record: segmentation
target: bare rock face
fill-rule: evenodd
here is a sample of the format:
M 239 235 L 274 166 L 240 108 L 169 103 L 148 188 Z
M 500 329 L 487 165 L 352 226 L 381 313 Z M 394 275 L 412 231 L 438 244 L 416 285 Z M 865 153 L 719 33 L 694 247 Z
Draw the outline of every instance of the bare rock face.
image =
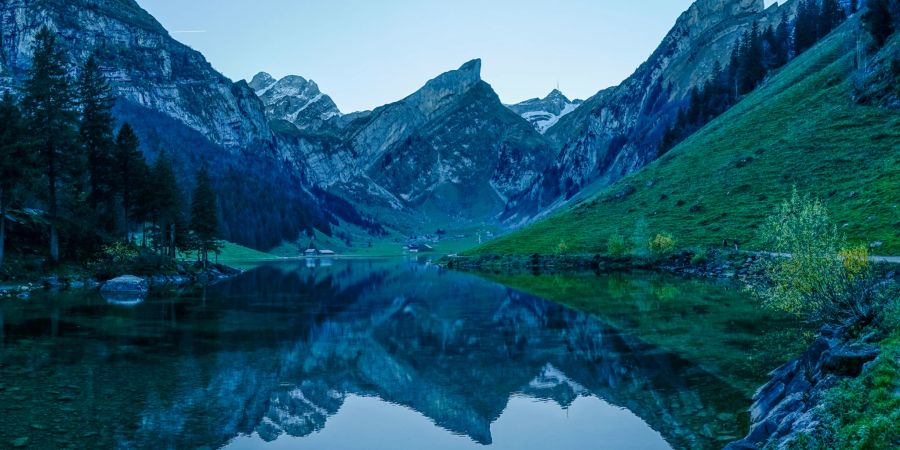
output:
M 59 33 L 60 43 L 70 59 L 70 70 L 74 76 L 89 56 L 96 50 L 102 66 L 118 95 L 124 100 L 164 114 L 199 132 L 216 144 L 231 149 L 270 145 L 272 137 L 262 104 L 245 82 L 234 83 L 214 70 L 201 54 L 174 40 L 158 22 L 132 0 L 8 0 L 0 3 L 0 25 L 2 29 L 2 42 L 0 46 L 0 72 L 3 86 L 18 86 L 30 66 L 36 34 L 44 25 Z
M 329 129 L 319 128 L 319 134 L 294 136 L 288 145 L 283 149 L 313 183 L 347 198 L 352 198 L 373 216 L 386 217 L 401 229 L 405 222 L 439 221 L 474 222 L 493 220 L 504 211 L 509 197 L 520 195 L 531 186 L 553 161 L 549 143 L 523 119 L 503 105 L 491 87 L 480 78 L 481 60 L 473 60 L 452 71 L 440 75 L 406 98 L 370 111 L 334 117 L 328 121 Z M 265 99 L 276 86 L 271 78 L 261 74 L 252 82 Z
M 271 120 L 282 120 L 292 124 L 302 131 L 319 131 L 326 127 L 330 120 L 342 115 L 337 106 L 329 96 L 322 93 L 315 82 L 299 76 L 288 76 L 276 81 L 271 75 L 265 73 L 259 73 L 248 84 L 265 105 L 267 117 Z

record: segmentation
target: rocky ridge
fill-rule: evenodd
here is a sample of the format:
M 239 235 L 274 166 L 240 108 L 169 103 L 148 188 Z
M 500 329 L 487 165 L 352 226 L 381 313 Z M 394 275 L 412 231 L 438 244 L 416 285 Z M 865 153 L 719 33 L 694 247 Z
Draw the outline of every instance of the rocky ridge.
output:
M 329 96 L 321 92 L 318 86 L 314 81 L 298 76 L 289 76 L 277 80 L 267 73 L 262 72 L 258 74 L 249 82 L 249 86 L 264 103 L 266 115 L 270 120 L 282 120 L 292 124 L 302 131 L 320 131 L 333 118 L 341 116 L 340 110 Z

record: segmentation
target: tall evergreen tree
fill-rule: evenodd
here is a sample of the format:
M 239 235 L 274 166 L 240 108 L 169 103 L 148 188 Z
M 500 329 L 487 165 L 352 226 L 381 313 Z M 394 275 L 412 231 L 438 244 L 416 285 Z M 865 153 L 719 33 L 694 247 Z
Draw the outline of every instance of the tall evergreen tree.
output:
M 130 124 L 125 123 L 120 129 L 116 138 L 113 157 L 116 177 L 114 191 L 121 200 L 124 214 L 125 236 L 127 241 L 130 230 L 130 224 L 136 221 L 141 221 L 146 218 L 142 207 L 141 188 L 149 183 L 149 169 L 143 154 L 140 149 L 140 141 Z
M 896 25 L 895 20 L 900 20 L 900 17 L 892 17 L 892 12 L 900 16 L 900 11 L 896 12 L 892 10 L 900 10 L 900 1 L 896 0 L 868 0 L 868 10 L 863 14 L 862 19 L 865 28 L 873 38 L 878 48 L 882 47 L 886 43 L 888 38 L 896 31 Z
M 26 184 L 32 170 L 32 161 L 26 145 L 26 132 L 24 120 L 21 112 L 12 95 L 7 91 L 0 102 L 0 268 L 3 264 L 5 249 L 6 221 L 7 212 L 18 191 Z
M 76 152 L 75 144 L 76 114 L 73 108 L 72 90 L 64 63 L 64 55 L 57 45 L 56 35 L 44 26 L 37 35 L 32 66 L 24 86 L 23 108 L 34 147 L 35 153 L 39 156 L 41 169 L 47 180 L 47 203 L 50 232 L 50 256 L 54 264 L 60 260 L 58 228 L 59 224 L 59 189 Z
M 799 5 L 795 21 L 794 38 L 794 50 L 796 55 L 803 53 L 814 45 L 818 37 L 818 19 L 819 7 L 815 0 L 805 0 Z
M 859 1 L 857 0 L 851 0 L 850 5 L 850 11 L 849 11 L 851 15 L 855 14 L 859 9 Z
M 176 178 L 171 159 L 164 151 L 158 157 L 151 171 L 151 179 L 148 185 L 148 200 L 155 227 L 154 234 L 154 245 L 162 254 L 175 257 L 175 245 L 176 227 L 183 222 L 183 197 Z
M 89 204 L 95 212 L 102 207 L 109 208 L 112 203 L 112 198 L 115 181 L 114 161 L 112 156 L 114 144 L 112 107 L 113 101 L 109 85 L 96 58 L 91 55 L 83 67 L 77 83 L 78 102 L 82 112 L 79 130 L 81 144 L 87 156 L 90 181 Z
M 843 8 L 838 2 L 838 0 L 821 0 L 821 9 L 818 18 L 818 38 L 820 39 L 826 36 L 846 19 L 846 14 Z
M 778 53 L 775 59 L 779 65 L 777 67 L 785 66 L 790 60 L 791 54 L 791 31 L 790 20 L 786 11 L 782 13 L 780 22 L 775 31 L 775 39 L 778 44 Z
M 745 33 L 739 60 L 740 69 L 738 82 L 740 94 L 745 94 L 751 92 L 762 81 L 766 74 L 766 69 L 764 63 L 764 49 L 758 23 L 754 22 L 749 32 Z
M 214 191 L 207 170 L 204 168 L 197 172 L 196 181 L 196 187 L 193 194 L 191 209 L 191 216 L 190 227 L 194 234 L 198 248 L 202 256 L 202 260 L 205 268 L 208 261 L 209 252 L 219 250 L 219 232 L 218 215 L 216 195 Z

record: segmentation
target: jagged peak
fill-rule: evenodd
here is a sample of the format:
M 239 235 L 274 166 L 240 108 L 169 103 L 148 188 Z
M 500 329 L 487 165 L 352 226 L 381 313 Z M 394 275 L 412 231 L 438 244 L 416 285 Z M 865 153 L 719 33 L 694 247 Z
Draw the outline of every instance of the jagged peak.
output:
M 462 65 L 459 69 L 446 72 L 427 82 L 424 87 L 403 100 L 418 109 L 427 116 L 444 106 L 448 102 L 464 94 L 481 83 L 481 59 L 474 59 Z
M 276 81 L 273 76 L 268 73 L 264 72 L 260 72 L 254 76 L 249 82 L 250 87 L 256 91 L 258 91 L 274 84 Z

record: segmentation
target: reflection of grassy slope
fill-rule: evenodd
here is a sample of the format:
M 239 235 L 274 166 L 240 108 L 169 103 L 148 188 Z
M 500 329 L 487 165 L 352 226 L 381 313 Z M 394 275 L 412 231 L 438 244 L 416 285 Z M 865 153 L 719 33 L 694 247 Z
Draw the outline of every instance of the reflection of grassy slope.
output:
M 601 192 L 591 200 L 475 250 L 482 254 L 513 254 L 548 253 L 564 240 L 573 252 L 601 252 L 608 238 L 619 229 L 626 236 L 637 222 L 645 221 L 651 233 L 666 231 L 674 234 L 683 244 L 718 245 L 725 239 L 737 239 L 759 249 L 757 228 L 776 204 L 788 196 L 791 187 L 822 197 L 851 240 L 885 243 L 877 252 L 884 254 L 900 254 L 900 135 L 900 111 L 857 105 L 851 101 L 856 20 L 852 20 L 811 50 L 793 61 L 754 93 L 655 163 Z M 628 185 L 635 191 L 623 199 L 615 199 L 615 193 L 625 193 Z
M 786 317 L 765 311 L 735 285 L 717 286 L 704 281 L 689 280 L 654 274 L 634 276 L 614 274 L 600 276 L 590 273 L 560 275 L 487 275 L 490 279 L 534 295 L 593 314 L 620 330 L 687 359 L 725 380 L 738 383 L 735 387 L 749 394 L 765 380 L 766 374 L 801 351 L 805 341 L 801 324 Z

